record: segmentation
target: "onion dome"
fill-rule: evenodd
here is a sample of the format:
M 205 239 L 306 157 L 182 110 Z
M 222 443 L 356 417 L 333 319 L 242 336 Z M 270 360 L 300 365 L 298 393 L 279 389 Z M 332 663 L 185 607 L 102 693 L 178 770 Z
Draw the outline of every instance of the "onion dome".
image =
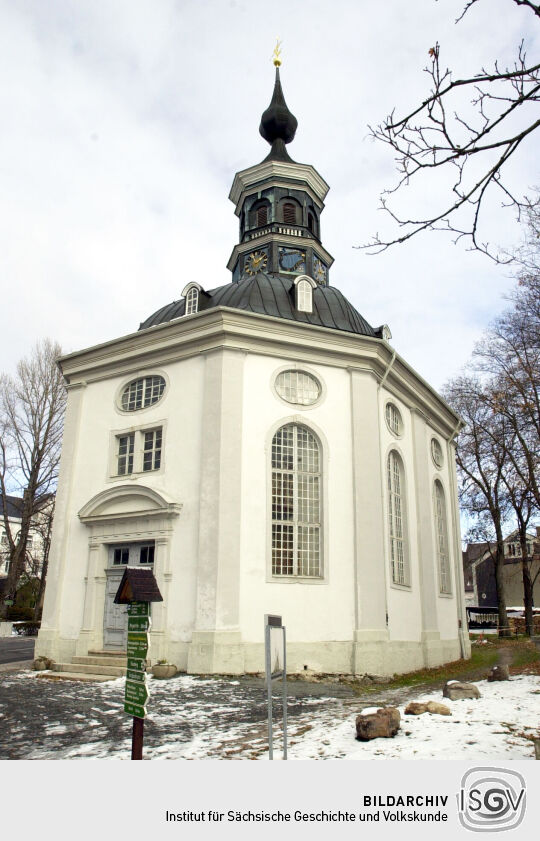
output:
M 261 135 L 271 146 L 271 151 L 265 159 L 293 162 L 284 146 L 293 140 L 298 124 L 296 117 L 290 112 L 285 101 L 281 85 L 279 73 L 279 67 L 276 67 L 276 79 L 271 103 L 262 115 L 259 131 Z

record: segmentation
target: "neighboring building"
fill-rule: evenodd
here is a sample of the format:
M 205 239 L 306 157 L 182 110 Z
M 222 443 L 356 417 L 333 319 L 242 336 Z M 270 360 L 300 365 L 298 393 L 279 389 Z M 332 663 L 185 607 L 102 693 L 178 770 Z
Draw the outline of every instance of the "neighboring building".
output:
M 36 652 L 63 662 L 92 650 L 123 651 L 126 643 L 126 609 L 113 602 L 125 564 L 152 567 L 164 600 L 152 607 L 151 660 L 166 659 L 191 673 L 238 673 L 263 671 L 263 616 L 267 613 L 281 614 L 287 629 L 289 669 L 341 673 L 394 673 L 442 663 L 471 654 L 465 620 L 454 441 L 461 421 L 445 402 L 388 344 L 388 327 L 373 328 L 329 280 L 333 260 L 321 241 L 321 218 L 328 186 L 312 166 L 293 162 L 285 147 L 295 134 L 296 120 L 286 107 L 278 75 L 271 104 L 263 115 L 260 132 L 272 147 L 264 162 L 236 174 L 230 196 L 240 223 L 240 238 L 229 259 L 232 281 L 215 288 L 204 272 L 183 285 L 182 298 L 165 306 L 141 323 L 139 331 L 61 358 L 68 393 L 63 448 L 44 611 Z
M 46 515 L 49 501 L 54 499 L 48 495 L 33 519 L 26 546 L 27 554 L 26 572 L 33 577 L 39 577 L 43 562 L 46 539 L 43 527 L 43 520 Z M 8 573 L 10 561 L 9 542 L 5 524 L 3 499 L 0 494 L 0 579 L 5 579 Z M 8 524 L 13 538 L 17 540 L 20 531 L 22 503 L 22 498 L 14 496 L 6 496 L 6 503 Z
M 493 557 L 496 547 L 493 543 L 468 544 L 463 556 L 466 599 L 467 605 L 482 607 L 497 607 L 498 603 L 495 580 Z M 505 598 L 507 607 L 514 606 L 523 606 L 524 599 L 521 557 L 521 548 L 517 531 L 513 531 L 504 541 L 504 576 Z M 527 549 L 531 573 L 534 582 L 533 591 L 534 606 L 540 606 L 540 534 L 536 535 L 527 534 Z

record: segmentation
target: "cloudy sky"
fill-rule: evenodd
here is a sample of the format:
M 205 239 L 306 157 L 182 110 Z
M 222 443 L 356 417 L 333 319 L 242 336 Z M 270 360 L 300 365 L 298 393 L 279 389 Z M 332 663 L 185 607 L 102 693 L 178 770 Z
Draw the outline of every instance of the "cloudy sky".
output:
M 442 62 L 462 76 L 499 61 L 510 62 L 523 36 L 531 57 L 538 56 L 540 45 L 532 15 L 509 0 L 480 0 L 457 26 L 454 22 L 465 0 L 386 0 L 378 3 L 354 0 L 81 0 L 0 0 L 1 156 L 2 369 L 11 370 L 39 337 L 52 336 L 68 352 L 134 331 L 146 316 L 178 296 L 188 280 L 195 279 L 208 289 L 230 281 L 226 264 L 239 232 L 228 194 L 235 172 L 263 160 L 268 148 L 258 133 L 259 118 L 271 98 L 274 70 L 270 59 L 277 36 L 283 41 L 282 81 L 288 105 L 300 123 L 289 152 L 296 161 L 313 164 L 331 186 L 322 220 L 322 241 L 336 260 L 330 278 L 373 325 L 390 324 L 395 349 L 437 388 L 463 364 L 486 324 L 505 306 L 501 296 L 512 287 L 511 272 L 452 242 L 447 235 L 431 233 L 376 257 L 354 248 L 387 224 L 378 208 L 378 194 L 395 181 L 392 152 L 369 139 L 367 125 L 379 123 L 395 105 L 398 113 L 426 96 L 428 50 L 439 40 Z M 510 173 L 521 192 L 538 183 L 539 144 L 530 140 Z M 511 214 L 502 215 L 494 208 L 485 219 L 489 238 L 509 247 L 521 236 Z

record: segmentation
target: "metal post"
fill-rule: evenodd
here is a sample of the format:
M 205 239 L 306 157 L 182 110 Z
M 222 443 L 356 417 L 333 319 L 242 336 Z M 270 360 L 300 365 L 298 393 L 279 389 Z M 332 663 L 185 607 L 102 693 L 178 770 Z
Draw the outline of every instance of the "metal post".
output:
M 133 716 L 132 747 L 131 760 L 142 760 L 143 741 L 144 719 Z
M 286 630 L 283 626 L 283 675 L 282 679 L 283 701 L 283 759 L 287 760 L 287 692 L 286 649 Z
M 269 753 L 269 760 L 273 760 L 273 745 L 272 722 L 272 688 L 270 650 L 270 638 L 271 630 L 269 625 L 265 625 L 265 648 L 266 670 L 267 684 L 268 706 L 268 731 Z

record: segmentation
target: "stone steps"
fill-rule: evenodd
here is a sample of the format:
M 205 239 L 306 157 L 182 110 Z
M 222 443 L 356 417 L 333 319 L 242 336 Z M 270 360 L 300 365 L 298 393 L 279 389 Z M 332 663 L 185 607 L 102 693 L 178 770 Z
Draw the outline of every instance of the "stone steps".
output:
M 51 670 L 38 673 L 37 677 L 52 680 L 79 680 L 85 682 L 92 681 L 101 682 L 125 676 L 127 667 L 127 658 L 122 652 L 106 651 L 89 651 L 88 655 L 73 655 L 71 663 L 54 663 Z
M 115 679 L 114 676 L 97 674 L 86 674 L 78 672 L 67 672 L 45 671 L 36 672 L 36 679 L 59 680 L 67 680 L 85 682 L 103 682 Z

